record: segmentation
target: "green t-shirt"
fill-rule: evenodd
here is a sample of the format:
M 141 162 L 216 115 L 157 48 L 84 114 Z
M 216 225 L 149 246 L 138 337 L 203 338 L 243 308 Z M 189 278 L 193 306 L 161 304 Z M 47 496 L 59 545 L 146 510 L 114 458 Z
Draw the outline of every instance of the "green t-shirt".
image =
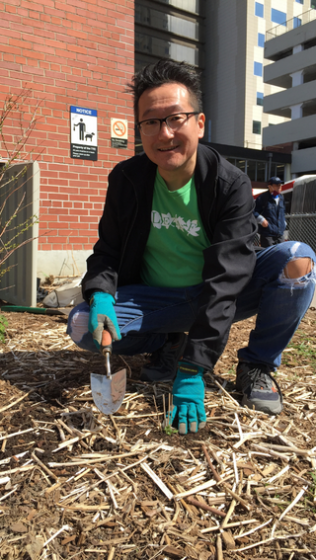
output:
M 141 272 L 142 281 L 147 285 L 161 287 L 183 287 L 196 285 L 202 282 L 202 271 L 204 263 L 203 250 L 211 245 L 204 230 L 198 208 L 197 195 L 193 178 L 183 187 L 175 191 L 169 191 L 165 182 L 157 170 L 155 182 L 151 218 L 151 227 L 144 254 Z

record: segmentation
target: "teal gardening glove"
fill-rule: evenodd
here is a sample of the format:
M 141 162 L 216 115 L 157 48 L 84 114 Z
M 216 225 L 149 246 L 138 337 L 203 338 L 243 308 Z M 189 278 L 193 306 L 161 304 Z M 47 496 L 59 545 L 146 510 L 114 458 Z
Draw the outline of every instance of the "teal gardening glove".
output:
M 171 425 L 177 413 L 178 415 L 178 429 L 180 434 L 184 435 L 189 431 L 194 433 L 206 426 L 206 415 L 204 405 L 205 388 L 203 378 L 204 368 L 191 363 L 181 361 L 178 366 L 177 375 L 174 382 L 172 391 L 173 397 L 173 407 L 171 419 Z
M 88 329 L 92 336 L 95 344 L 99 351 L 100 350 L 103 330 L 105 329 L 110 332 L 113 340 L 117 341 L 121 339 L 121 336 L 114 308 L 115 301 L 112 295 L 102 292 L 94 292 L 90 300 L 90 308 Z

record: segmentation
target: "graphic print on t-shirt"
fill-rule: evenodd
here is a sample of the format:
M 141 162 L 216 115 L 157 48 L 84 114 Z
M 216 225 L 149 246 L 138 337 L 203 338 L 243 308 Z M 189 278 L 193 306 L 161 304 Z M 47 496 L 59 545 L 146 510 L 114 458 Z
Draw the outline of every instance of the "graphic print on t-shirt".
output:
M 170 191 L 162 177 L 157 172 L 154 190 L 151 215 L 151 224 L 150 231 L 143 257 L 141 272 L 142 281 L 147 285 L 161 287 L 177 287 L 192 286 L 202 282 L 202 272 L 204 264 L 204 250 L 210 246 L 199 212 L 194 177 L 185 185 L 176 191 Z
M 176 227 L 178 230 L 187 232 L 187 234 L 196 237 L 200 236 L 198 232 L 202 229 L 198 225 L 198 219 L 192 220 L 188 219 L 187 221 L 180 216 L 175 215 L 173 218 L 170 213 L 165 214 L 163 213 L 160 214 L 157 210 L 152 210 L 151 217 L 152 224 L 155 228 L 160 229 L 164 226 L 167 230 L 170 227 Z

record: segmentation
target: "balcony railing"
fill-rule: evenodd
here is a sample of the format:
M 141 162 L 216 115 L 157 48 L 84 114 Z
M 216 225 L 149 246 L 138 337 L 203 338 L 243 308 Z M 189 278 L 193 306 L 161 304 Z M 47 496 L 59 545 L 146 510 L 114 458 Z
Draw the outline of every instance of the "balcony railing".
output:
M 303 13 L 299 16 L 294 17 L 288 20 L 282 24 L 280 24 L 266 31 L 265 41 L 268 41 L 289 31 L 316 19 L 316 9 L 313 8 Z

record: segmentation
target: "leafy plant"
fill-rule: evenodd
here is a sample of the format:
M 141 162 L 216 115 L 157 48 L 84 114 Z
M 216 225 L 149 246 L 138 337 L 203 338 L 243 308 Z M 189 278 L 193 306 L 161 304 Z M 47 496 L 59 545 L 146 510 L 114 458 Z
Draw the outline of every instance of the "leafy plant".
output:
M 163 430 L 166 434 L 170 436 L 175 434 L 178 433 L 178 430 L 169 425 L 166 425 Z

